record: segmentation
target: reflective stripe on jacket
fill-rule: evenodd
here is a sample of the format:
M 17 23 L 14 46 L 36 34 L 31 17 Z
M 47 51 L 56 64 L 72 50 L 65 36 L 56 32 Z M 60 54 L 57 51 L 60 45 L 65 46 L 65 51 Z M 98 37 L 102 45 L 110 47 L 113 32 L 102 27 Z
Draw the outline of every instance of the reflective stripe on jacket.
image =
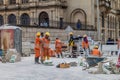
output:
M 45 38 L 42 39 L 43 44 L 43 48 L 49 48 L 50 40 L 49 40 Z

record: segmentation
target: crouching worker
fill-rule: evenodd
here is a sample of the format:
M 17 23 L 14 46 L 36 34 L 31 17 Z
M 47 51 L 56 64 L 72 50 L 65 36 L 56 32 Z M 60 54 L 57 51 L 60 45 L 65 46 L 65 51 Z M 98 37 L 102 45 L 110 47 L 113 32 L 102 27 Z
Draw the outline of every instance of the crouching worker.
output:
M 57 57 L 60 58 L 60 54 L 63 59 L 62 48 L 62 43 L 60 39 L 58 38 L 56 38 L 55 44 L 56 54 L 57 52 Z
M 35 42 L 35 49 L 34 47 L 35 55 L 35 63 L 39 64 L 40 51 L 40 43 L 41 41 L 39 37 L 40 37 L 40 32 L 37 32 Z
M 102 54 L 101 53 L 99 49 L 98 51 L 98 46 L 95 46 L 93 50 L 91 51 L 91 55 L 94 56 L 101 57 Z

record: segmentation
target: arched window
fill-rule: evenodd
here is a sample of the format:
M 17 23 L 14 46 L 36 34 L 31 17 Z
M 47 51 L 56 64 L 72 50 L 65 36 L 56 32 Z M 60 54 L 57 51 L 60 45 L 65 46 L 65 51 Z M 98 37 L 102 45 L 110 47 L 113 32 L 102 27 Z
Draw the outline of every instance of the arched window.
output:
M 30 18 L 28 14 L 25 13 L 21 15 L 20 20 L 21 25 L 30 25 Z
M 9 4 L 16 4 L 16 0 L 9 0 Z
M 86 13 L 83 9 L 77 8 L 78 9 L 73 10 L 70 16 L 70 21 L 73 22 L 77 22 L 78 20 L 79 18 L 82 23 L 86 23 L 87 17 Z
M 23 4 L 24 3 L 28 3 L 30 1 L 28 0 L 21 0 Z
M 44 12 L 41 12 L 39 16 L 39 24 L 40 26 L 49 27 L 49 18 L 48 13 Z
M 78 8 L 74 10 L 73 10 L 70 16 L 70 19 L 71 23 L 76 23 L 76 24 L 72 26 L 76 26 L 76 29 L 85 29 L 86 26 L 85 26 L 87 23 L 87 17 L 86 12 L 82 9 Z
M 0 26 L 4 24 L 3 16 L 1 14 L 0 17 Z
M 14 14 L 10 14 L 8 17 L 8 24 L 16 25 L 17 20 L 16 22 L 16 16 Z
M 0 0 L 0 5 L 3 5 L 3 0 Z

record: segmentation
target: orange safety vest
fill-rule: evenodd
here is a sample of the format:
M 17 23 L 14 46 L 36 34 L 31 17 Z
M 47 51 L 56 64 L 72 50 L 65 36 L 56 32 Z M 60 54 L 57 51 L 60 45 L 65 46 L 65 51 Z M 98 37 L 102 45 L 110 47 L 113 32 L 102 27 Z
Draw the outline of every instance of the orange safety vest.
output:
M 55 43 L 55 47 L 57 48 L 61 48 L 62 46 L 61 40 L 56 40 Z
M 41 42 L 40 38 L 37 37 L 35 40 L 35 49 L 34 47 L 35 53 L 35 57 L 39 57 L 40 55 L 40 40 Z
M 93 49 L 91 54 L 94 56 L 100 56 L 101 55 L 99 50 L 97 49 Z
M 87 43 L 84 41 L 82 41 L 82 48 L 88 48 L 89 47 L 89 43 Z
M 50 40 L 46 39 L 47 38 L 42 38 L 43 46 L 43 48 L 47 48 L 48 49 L 50 44 Z
M 37 37 L 35 40 L 35 49 L 40 50 L 40 38 Z

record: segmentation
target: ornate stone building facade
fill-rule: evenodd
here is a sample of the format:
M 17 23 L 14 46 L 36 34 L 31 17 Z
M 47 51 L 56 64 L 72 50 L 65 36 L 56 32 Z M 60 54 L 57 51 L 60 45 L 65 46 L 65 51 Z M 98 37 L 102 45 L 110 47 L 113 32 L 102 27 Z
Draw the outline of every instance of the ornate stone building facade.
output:
M 80 25 L 93 25 L 92 22 L 91 18 L 92 12 L 92 5 L 91 0 L 86 3 L 86 0 L 77 0 L 73 1 L 73 0 L 41 0 L 1 0 L 0 15 L 0 24 L 2 24 L 7 23 L 15 25 L 17 24 L 24 25 L 36 25 L 34 24 L 41 26 L 50 26 L 63 27 L 64 25 L 66 26 L 68 24 L 78 23 L 78 28 L 80 23 Z M 64 24 L 63 26 L 63 22 L 67 22 Z M 86 8 L 89 7 L 89 9 Z M 81 4 L 82 1 L 82 6 Z M 59 21 L 59 25 L 58 23 Z
M 101 36 L 103 41 L 107 41 L 108 38 L 110 38 L 114 40 L 115 42 L 116 40 L 120 35 L 120 30 L 119 32 L 120 28 L 120 22 L 119 17 L 120 19 L 119 14 L 120 16 L 119 12 L 120 8 L 120 1 L 118 0 L 99 0 L 99 3 L 100 7 L 99 5 L 100 13 L 100 22 L 101 32 Z
M 97 12 L 96 1 L 98 0 L 0 0 L 0 25 L 4 24 L 8 24 L 26 26 L 33 26 L 42 27 L 46 27 L 50 28 L 51 27 L 60 28 L 64 28 L 69 25 L 75 29 L 88 31 L 89 30 L 94 30 L 98 31 L 98 28 L 101 31 L 100 34 L 103 40 L 106 41 L 108 37 L 110 37 L 114 39 L 118 38 L 120 35 L 120 27 L 119 21 L 120 21 L 119 17 L 120 13 L 119 9 L 120 5 L 120 1 L 118 0 L 99 0 L 99 4 L 100 12 L 99 17 L 100 15 L 100 28 L 96 25 L 98 24 L 97 19 Z M 105 11 L 102 9 L 110 9 L 109 11 L 105 10 Z M 90 34 L 93 35 L 95 34 Z M 108 6 L 109 5 L 111 6 Z

